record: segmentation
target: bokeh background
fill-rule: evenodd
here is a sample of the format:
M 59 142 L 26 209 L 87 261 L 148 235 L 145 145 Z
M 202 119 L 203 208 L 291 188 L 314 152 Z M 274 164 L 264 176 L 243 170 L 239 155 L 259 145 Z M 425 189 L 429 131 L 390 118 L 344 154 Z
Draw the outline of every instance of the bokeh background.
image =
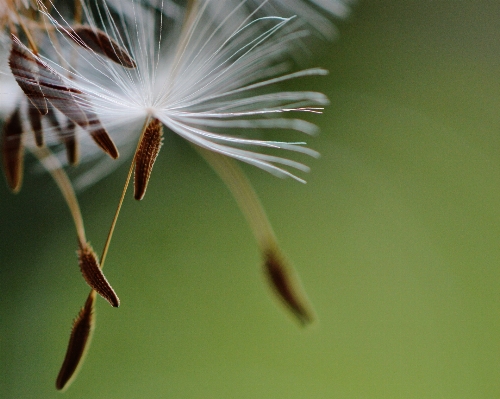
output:
M 296 88 L 314 87 L 327 93 L 332 103 L 323 115 L 315 118 L 323 133 L 309 142 L 323 157 L 308 162 L 313 168 L 306 185 L 275 178 L 260 171 L 245 167 L 267 210 L 283 248 L 295 264 L 320 320 L 312 329 L 300 330 L 271 297 L 260 273 L 258 253 L 249 229 L 226 188 L 192 149 L 176 137 L 168 137 L 156 165 L 146 199 L 139 204 L 127 197 L 107 261 L 106 274 L 123 301 L 119 310 L 98 299 L 97 327 L 89 355 L 76 381 L 63 396 L 67 398 L 240 398 L 244 399 L 409 398 L 499 398 L 500 389 L 500 1 L 382 1 L 359 1 L 350 19 L 338 25 L 340 33 L 337 42 L 320 46 L 315 63 L 331 70 L 329 77 L 296 82 Z M 0 398 L 59 398 L 53 384 L 66 349 L 71 323 L 89 292 L 78 271 L 74 230 L 65 205 L 49 176 L 28 174 L 21 193 L 14 196 L 0 183 Z M 80 196 L 88 237 L 100 253 L 126 174 L 124 167 Z

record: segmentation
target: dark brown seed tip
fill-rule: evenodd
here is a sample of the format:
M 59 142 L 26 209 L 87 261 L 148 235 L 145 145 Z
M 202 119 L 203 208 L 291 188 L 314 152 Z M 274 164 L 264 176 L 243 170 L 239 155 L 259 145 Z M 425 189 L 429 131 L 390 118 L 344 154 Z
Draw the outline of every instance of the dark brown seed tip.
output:
M 65 357 L 56 381 L 56 387 L 59 391 L 67 389 L 76 376 L 82 364 L 90 344 L 95 324 L 94 309 L 96 296 L 93 290 L 88 297 L 84 306 L 80 311 L 77 317 L 74 321 Z
M 120 303 L 119 299 L 111 286 L 103 274 L 98 261 L 97 257 L 90 244 L 87 243 L 77 251 L 78 255 L 80 268 L 83 276 L 88 285 L 111 304 L 114 307 L 118 307 Z
M 162 145 L 163 125 L 158 119 L 154 118 L 148 125 L 142 139 L 138 150 L 135 157 L 134 191 L 134 198 L 137 200 L 142 200 L 145 194 L 154 164 Z
M 16 108 L 4 125 L 3 132 L 2 154 L 4 171 L 8 185 L 13 192 L 16 193 L 20 190 L 22 184 L 23 172 L 24 152 L 22 135 L 23 131 L 22 123 L 19 108 Z
M 106 33 L 96 28 L 91 27 L 87 25 L 78 25 L 73 27 L 73 29 L 68 31 L 68 35 L 74 42 L 83 47 L 106 57 L 112 61 L 121 65 L 127 68 L 135 68 L 136 64 L 133 58 L 128 53 L 128 52 Z
M 291 267 L 277 248 L 273 246 L 263 252 L 265 273 L 269 283 L 277 295 L 281 300 L 293 314 L 300 323 L 305 326 L 312 323 L 314 318 L 306 299 L 301 293 L 301 289 L 300 284 Z
M 102 150 L 106 152 L 111 158 L 116 159 L 120 156 L 117 148 L 111 138 L 107 132 L 104 128 L 100 128 L 91 132 L 90 133 L 92 137 Z

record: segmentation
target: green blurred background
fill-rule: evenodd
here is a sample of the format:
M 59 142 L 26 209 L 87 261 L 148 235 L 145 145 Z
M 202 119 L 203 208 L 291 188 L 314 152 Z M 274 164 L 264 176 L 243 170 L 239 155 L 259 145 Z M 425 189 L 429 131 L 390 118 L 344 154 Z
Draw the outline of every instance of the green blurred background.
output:
M 314 118 L 323 132 L 309 143 L 323 154 L 319 160 L 306 160 L 313 168 L 306 185 L 278 179 L 257 170 L 245 167 L 263 202 L 286 254 L 292 259 L 320 319 L 313 329 L 300 330 L 271 297 L 259 271 L 259 255 L 248 227 L 224 185 L 194 152 L 178 138 L 169 136 L 156 165 L 146 199 L 139 204 L 127 197 L 107 262 L 106 273 L 123 302 L 117 310 L 98 298 L 97 327 L 89 354 L 80 374 L 64 398 L 237 398 L 268 399 L 379 398 L 500 398 L 500 1 L 360 1 L 349 20 L 339 25 L 340 35 L 335 43 L 324 45 L 315 63 L 331 70 L 329 77 L 298 82 L 296 88 L 324 89 L 332 101 L 324 115 Z M 64 355 L 71 323 L 89 292 L 79 273 L 75 252 L 76 238 L 66 207 L 49 176 L 29 174 L 20 195 L 14 196 L 0 183 L 0 398 L 58 398 L 53 384 Z M 126 172 L 123 168 L 80 196 L 88 237 L 100 253 Z

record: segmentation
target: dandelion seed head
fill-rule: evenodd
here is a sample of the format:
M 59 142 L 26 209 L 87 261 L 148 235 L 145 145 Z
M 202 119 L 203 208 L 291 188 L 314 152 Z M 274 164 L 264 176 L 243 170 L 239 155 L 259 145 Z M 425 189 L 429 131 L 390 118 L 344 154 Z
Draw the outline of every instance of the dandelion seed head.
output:
M 258 16 L 266 1 L 256 7 L 251 0 L 240 1 L 236 6 L 233 0 L 206 0 L 188 2 L 181 19 L 169 17 L 155 8 L 132 1 L 124 6 L 112 3 L 113 7 L 103 4 L 82 2 L 86 24 L 92 29 L 100 29 L 129 54 L 136 64 L 136 68 L 128 68 L 121 62 L 113 61 L 82 43 L 72 26 L 53 4 L 50 12 L 40 0 L 38 6 L 43 14 L 58 33 L 57 39 L 52 39 L 54 51 L 43 56 L 43 61 L 63 76 L 68 87 L 74 88 L 74 96 L 81 107 L 90 107 L 110 133 L 118 146 L 130 151 L 137 143 L 140 127 L 148 117 L 157 118 L 169 130 L 198 146 L 223 154 L 259 167 L 276 175 L 297 177 L 282 166 L 308 171 L 305 165 L 282 157 L 254 151 L 258 147 L 299 152 L 316 157 L 316 152 L 305 147 L 304 143 L 267 141 L 255 137 L 260 129 L 277 128 L 296 130 L 309 134 L 316 133 L 316 128 L 311 124 L 297 119 L 285 118 L 283 114 L 308 112 L 317 114 L 328 101 L 323 94 L 314 92 L 275 91 L 276 84 L 301 77 L 326 74 L 324 70 L 317 68 L 284 74 L 289 67 L 288 51 L 298 37 L 297 32 L 284 29 L 295 17 Z M 84 154 L 83 162 L 97 159 L 98 147 Z M 212 18 L 215 9 L 226 10 L 223 20 Z M 92 149 L 83 142 L 83 148 Z M 162 9 L 171 3 L 165 2 Z

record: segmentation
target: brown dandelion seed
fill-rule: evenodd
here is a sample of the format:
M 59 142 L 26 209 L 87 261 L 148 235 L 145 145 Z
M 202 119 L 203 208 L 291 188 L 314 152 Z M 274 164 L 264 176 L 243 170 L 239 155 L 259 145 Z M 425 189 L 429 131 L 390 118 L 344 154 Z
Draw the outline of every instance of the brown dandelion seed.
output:
M 120 156 L 117 148 L 113 141 L 107 132 L 102 126 L 98 120 L 97 122 L 92 125 L 97 125 L 101 126 L 95 130 L 90 131 L 91 136 L 98 146 L 112 158 L 116 159 Z
M 3 130 L 3 142 L 2 146 L 3 166 L 7 182 L 11 190 L 16 194 L 20 189 L 22 184 L 23 172 L 24 151 L 22 134 L 23 130 L 19 107 L 17 107 L 8 120 L 5 122 Z
M 88 285 L 111 304 L 114 307 L 118 307 L 120 303 L 119 299 L 115 292 L 103 274 L 96 255 L 91 246 L 87 242 L 84 246 L 81 245 L 79 250 L 77 251 L 78 255 L 80 268 L 83 276 Z
M 292 312 L 302 325 L 310 324 L 314 318 L 311 312 L 306 304 L 306 300 L 300 292 L 299 282 L 292 274 L 293 272 L 281 253 L 275 248 L 270 248 L 263 252 L 264 260 L 264 266 L 267 278 L 272 287 L 282 301 Z
M 138 149 L 135 156 L 134 192 L 134 198 L 137 200 L 142 200 L 145 194 L 154 164 L 162 145 L 163 128 L 162 124 L 158 119 L 154 118 L 148 125 L 145 131 Z
M 135 68 L 136 64 L 132 57 L 128 53 L 128 52 L 106 33 L 96 28 L 93 28 L 87 25 L 76 25 L 66 32 L 71 39 L 80 46 L 93 51 L 101 55 L 105 56 L 112 61 L 121 65 L 127 68 Z
M 63 390 L 69 386 L 76 376 L 82 364 L 91 341 L 92 336 L 95 325 L 94 309 L 96 296 L 93 290 L 88 297 L 84 306 L 80 311 L 77 317 L 74 321 L 65 357 L 56 381 L 56 389 Z
M 11 34 L 12 42 L 12 46 L 9 58 L 9 66 L 18 84 L 35 108 L 44 116 L 47 112 L 47 102 L 40 86 L 38 79 L 39 72 L 36 58 L 32 52 L 15 36 Z

